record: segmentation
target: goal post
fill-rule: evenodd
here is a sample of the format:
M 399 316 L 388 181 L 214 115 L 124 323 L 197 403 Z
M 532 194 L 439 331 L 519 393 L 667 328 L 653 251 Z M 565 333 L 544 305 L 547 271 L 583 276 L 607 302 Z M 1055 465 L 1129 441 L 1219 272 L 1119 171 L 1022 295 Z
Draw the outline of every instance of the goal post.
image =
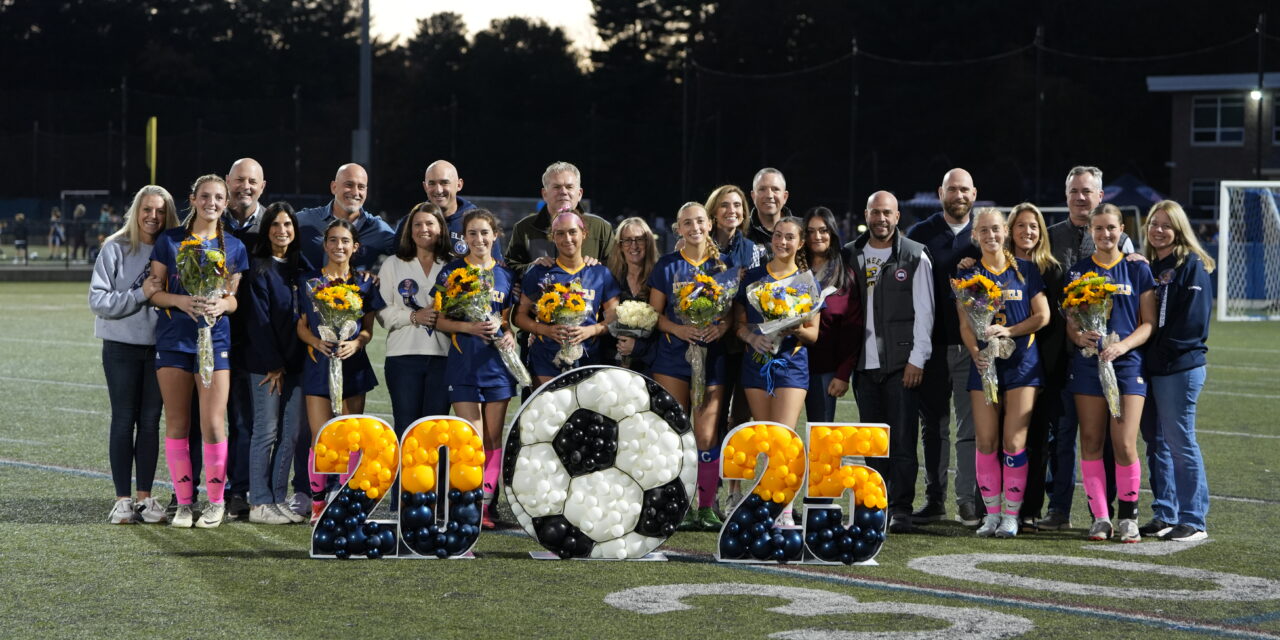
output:
M 1255 320 L 1280 320 L 1280 206 L 1280 181 L 1222 181 L 1219 186 L 1219 221 L 1217 278 L 1218 290 L 1217 317 L 1222 321 Z

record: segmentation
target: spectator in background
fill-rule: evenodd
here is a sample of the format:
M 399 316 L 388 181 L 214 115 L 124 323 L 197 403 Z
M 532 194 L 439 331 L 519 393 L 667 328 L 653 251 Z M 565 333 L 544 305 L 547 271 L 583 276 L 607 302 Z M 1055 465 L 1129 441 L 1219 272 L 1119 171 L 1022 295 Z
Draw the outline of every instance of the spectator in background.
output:
M 90 224 L 86 217 L 86 209 L 83 204 L 77 204 L 73 211 L 72 219 L 67 228 L 70 246 L 70 258 L 75 261 L 85 261 L 87 254 L 87 236 Z
M 298 236 L 308 268 L 317 269 L 325 263 L 324 235 L 326 230 L 334 220 L 344 220 L 352 224 L 357 247 L 355 255 L 350 257 L 350 267 L 360 271 L 372 271 L 382 257 L 392 254 L 395 250 L 395 235 L 391 227 L 381 218 L 365 209 L 368 187 L 368 174 L 360 164 L 348 163 L 339 167 L 329 188 L 334 200 L 325 205 L 306 209 L 298 212 L 299 231 Z
M 66 243 L 66 230 L 62 218 L 62 213 L 58 207 L 52 207 L 50 215 L 50 220 L 48 234 L 48 260 L 65 259 L 66 254 L 62 253 L 60 258 L 59 254 Z
M 21 264 L 25 265 L 29 264 L 28 251 L 29 231 L 25 214 L 20 212 L 15 215 L 12 231 L 15 250 L 14 264 L 18 264 L 21 259 Z

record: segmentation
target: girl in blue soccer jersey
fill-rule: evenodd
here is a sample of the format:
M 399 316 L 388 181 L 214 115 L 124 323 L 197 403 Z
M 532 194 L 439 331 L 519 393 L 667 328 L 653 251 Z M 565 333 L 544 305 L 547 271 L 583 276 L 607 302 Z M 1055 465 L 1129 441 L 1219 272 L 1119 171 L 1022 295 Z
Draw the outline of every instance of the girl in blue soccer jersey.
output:
M 675 311 L 675 302 L 669 302 L 675 282 L 690 281 L 699 273 L 718 273 L 735 266 L 724 261 L 710 236 L 712 224 L 703 205 L 691 201 L 682 206 L 677 215 L 676 230 L 683 242 L 683 248 L 660 258 L 649 277 L 650 303 L 659 313 L 657 351 L 652 369 L 654 379 L 690 412 L 700 459 L 698 478 L 698 507 L 681 526 L 687 528 L 694 526 L 718 530 L 722 524 L 713 509 L 719 476 L 719 449 L 716 440 L 716 423 L 723 397 L 724 355 L 721 339 L 730 328 L 731 316 L 704 328 L 682 324 Z M 694 341 L 707 346 L 705 374 L 706 392 L 704 405 L 690 408 L 690 388 L 691 368 L 685 357 L 688 345 Z
M 228 352 L 230 344 L 229 321 L 223 316 L 237 309 L 236 293 L 242 273 L 248 269 L 247 251 L 239 240 L 223 232 L 221 218 L 226 205 L 228 190 L 223 178 L 206 174 L 195 181 L 189 198 L 191 209 L 184 226 L 159 234 L 151 256 L 151 277 L 165 288 L 151 296 L 152 304 L 161 309 L 156 326 L 156 374 L 165 408 L 166 436 L 166 457 L 178 502 L 171 526 L 210 528 L 219 526 L 225 515 L 224 495 L 227 452 L 225 418 L 230 382 Z M 221 251 L 227 274 L 223 295 L 210 298 L 192 296 L 183 287 L 178 274 L 177 255 L 183 242 L 197 243 L 207 251 Z M 197 522 L 193 522 L 194 485 L 188 436 L 190 428 L 190 406 L 193 387 L 198 396 L 207 492 L 210 503 Z M 214 371 L 209 387 L 197 382 L 197 333 L 208 317 L 213 319 L 212 336 Z
M 557 215 L 552 222 L 549 238 L 556 246 L 558 254 L 551 266 L 533 264 L 522 279 L 520 303 L 513 320 L 518 327 L 534 336 L 529 352 L 530 369 L 537 385 L 544 384 L 563 371 L 597 362 L 599 337 L 607 332 L 607 325 L 612 319 L 619 292 L 613 277 L 606 266 L 601 264 L 586 265 L 581 249 L 588 233 L 584 221 L 574 212 L 565 212 Z M 549 323 L 541 318 L 544 296 L 549 299 L 573 283 L 581 285 L 585 308 L 580 312 L 584 314 L 582 324 L 575 326 Z M 557 362 L 561 346 L 582 344 L 582 356 L 574 362 Z
M 797 274 L 807 272 L 809 266 L 799 252 L 804 242 L 804 226 L 799 218 L 788 216 L 775 223 L 771 245 L 773 256 L 766 264 L 747 270 L 740 285 L 735 301 L 737 337 L 750 348 L 741 356 L 741 382 L 745 390 L 753 419 L 776 422 L 795 428 L 806 398 L 809 382 L 807 346 L 817 340 L 819 319 L 816 314 L 801 326 L 782 334 L 780 343 L 775 344 L 774 339 L 754 331 L 753 327 L 763 322 L 765 317 L 747 300 L 747 289 L 754 283 L 788 282 Z M 819 292 L 815 291 L 811 295 L 816 304 Z
M 1068 390 L 1074 394 L 1080 425 L 1081 467 L 1083 482 L 1094 519 L 1088 535 L 1089 540 L 1107 540 L 1116 532 L 1121 542 L 1138 542 L 1141 538 L 1136 521 L 1137 503 L 1141 473 L 1136 444 L 1147 388 L 1142 369 L 1142 353 L 1138 350 L 1152 334 L 1156 311 L 1154 283 L 1150 267 L 1146 262 L 1126 260 L 1118 245 L 1123 229 L 1121 213 L 1113 204 L 1103 204 L 1091 211 L 1089 227 L 1096 249 L 1092 255 L 1079 261 L 1069 269 L 1068 281 L 1091 271 L 1108 278 L 1118 289 L 1113 295 L 1107 331 L 1119 336 L 1119 341 L 1102 348 L 1097 355 L 1084 356 L 1083 349 L 1100 347 L 1105 336 L 1097 332 L 1081 330 L 1072 319 L 1068 319 L 1067 336 L 1079 349 L 1072 354 Z M 1115 455 L 1119 521 L 1114 527 L 1109 519 L 1102 454 L 1109 427 Z M 1111 417 L 1098 376 L 1098 358 L 1113 363 L 1121 397 L 1122 417 Z
M 312 522 L 317 521 L 324 508 L 326 477 L 314 472 L 314 443 L 319 432 L 326 422 L 334 417 L 328 383 L 328 358 L 342 359 L 343 414 L 363 414 L 366 393 L 379 385 L 365 348 L 371 340 L 375 313 L 386 306 L 372 279 L 361 277 L 352 267 L 351 260 L 359 248 L 354 227 L 347 220 L 335 219 L 325 230 L 322 241 L 327 261 L 321 268 L 303 273 L 298 280 L 298 303 L 301 314 L 296 325 L 296 335 L 308 347 L 303 362 L 301 382 L 312 440 L 309 469 L 312 494 Z M 357 333 L 335 343 L 321 339 L 319 332 L 321 320 L 312 298 L 315 288 L 339 283 L 354 285 L 359 288 L 363 312 Z
M 981 537 L 1014 537 L 1018 531 L 1020 510 L 1028 476 L 1027 430 L 1043 375 L 1033 333 L 1048 323 L 1050 313 L 1039 269 L 1032 262 L 1014 257 L 1006 246 L 1008 231 L 1003 213 L 993 208 L 981 208 L 974 215 L 972 240 L 983 253 L 970 273 L 982 274 L 1002 289 L 1004 303 L 991 325 L 985 328 L 982 341 L 978 339 L 962 303 L 957 302 L 961 327 L 961 336 L 973 359 L 968 378 L 975 427 L 976 469 L 979 490 L 986 508 L 986 517 L 976 533 Z M 995 366 L 1002 400 L 996 405 L 988 405 L 979 374 L 983 369 Z M 1015 348 L 1009 358 L 989 360 L 982 350 L 990 339 L 1012 339 Z M 997 447 L 1002 444 L 1002 455 L 997 455 Z
M 480 428 L 485 452 L 483 491 L 482 526 L 488 530 L 496 527 L 492 515 L 502 460 L 502 433 L 509 399 L 515 395 L 516 381 L 503 362 L 496 343 L 506 348 L 515 348 L 515 343 L 506 320 L 506 311 L 512 304 L 511 295 L 516 276 L 492 255 L 494 246 L 501 234 L 501 225 L 490 211 L 477 208 L 464 214 L 463 231 L 468 250 L 466 255 L 445 265 L 440 272 L 436 285 L 443 286 L 452 271 L 471 265 L 491 273 L 494 287 L 491 319 L 481 322 L 453 320 L 442 315 L 436 321 L 438 329 L 451 334 L 448 362 L 451 380 L 449 392 L 455 414 Z

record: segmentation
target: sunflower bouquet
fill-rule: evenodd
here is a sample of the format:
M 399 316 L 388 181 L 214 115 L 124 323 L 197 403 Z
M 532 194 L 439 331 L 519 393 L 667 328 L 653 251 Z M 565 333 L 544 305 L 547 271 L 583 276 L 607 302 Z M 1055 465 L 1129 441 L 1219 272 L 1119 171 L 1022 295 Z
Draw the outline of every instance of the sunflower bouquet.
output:
M 999 402 L 999 383 L 995 362 L 997 358 L 1007 358 L 1013 353 L 1015 345 L 1011 338 L 991 338 L 985 333 L 1004 303 L 1004 292 L 998 284 L 980 273 L 975 273 L 966 278 L 951 278 L 950 283 L 956 298 L 964 309 L 977 341 L 982 345 L 981 352 L 987 360 L 988 366 L 979 372 L 987 405 L 993 405 Z
M 636 339 L 643 339 L 651 336 L 658 320 L 658 315 L 655 309 L 647 303 L 639 300 L 630 300 L 620 303 L 616 308 L 616 319 L 607 327 L 613 337 L 630 337 Z M 623 356 L 618 353 L 617 358 L 619 363 L 624 367 L 630 367 L 630 356 Z
M 803 324 L 821 310 L 823 301 L 835 288 L 820 290 L 812 272 L 805 271 L 779 281 L 769 282 L 761 281 L 748 285 L 746 297 L 749 304 L 760 313 L 764 320 L 754 328 L 756 332 L 771 337 L 774 346 L 770 356 L 777 350 L 781 333 Z
M 436 285 L 433 300 L 435 310 L 449 319 L 470 322 L 484 322 L 494 318 L 492 306 L 496 294 L 492 271 L 468 264 L 450 271 L 443 285 Z M 504 364 L 520 386 L 531 386 L 532 380 L 515 347 L 505 348 L 494 342 Z M 500 331 L 494 338 L 502 336 Z
M 708 327 L 720 319 L 728 310 L 738 286 L 737 271 L 726 271 L 713 275 L 698 272 L 691 281 L 673 282 L 673 301 L 676 315 L 684 324 L 700 328 Z M 691 407 L 700 407 L 705 399 L 705 372 L 707 348 L 704 344 L 691 343 L 686 350 L 686 359 L 691 365 L 690 391 L 691 397 Z
M 590 314 L 587 298 L 588 293 L 583 287 L 579 278 L 566 284 L 547 280 L 541 284 L 542 295 L 536 300 L 536 317 L 539 322 L 550 325 L 571 326 L 580 326 Z M 583 344 L 562 344 L 552 362 L 564 370 L 571 368 L 585 353 Z
M 312 278 L 307 284 L 313 306 L 321 321 L 316 330 L 322 340 L 335 344 L 354 336 L 358 330 L 358 325 L 363 313 L 363 300 L 358 286 L 339 280 L 326 280 L 319 278 Z M 342 361 L 334 355 L 328 358 L 328 382 L 332 411 L 335 416 L 342 414 L 343 385 Z
M 1098 344 L 1083 348 L 1082 352 L 1085 357 L 1097 356 L 1103 349 L 1121 340 L 1115 332 L 1107 333 L 1107 326 L 1113 303 L 1112 296 L 1118 289 L 1107 276 L 1090 271 L 1068 283 L 1064 288 L 1065 297 L 1062 306 L 1064 314 L 1075 322 L 1082 331 L 1093 331 L 1103 335 Z M 1122 415 L 1118 384 L 1113 364 L 1098 359 L 1099 379 L 1111 414 L 1119 419 Z
M 177 275 L 182 286 L 190 295 L 201 298 L 214 299 L 224 295 L 228 274 L 225 251 L 205 247 L 203 242 L 193 235 L 180 243 L 176 257 Z M 204 323 L 198 323 L 197 348 L 198 371 L 203 385 L 206 389 L 211 385 L 214 365 L 211 329 L 216 319 L 204 313 L 201 317 Z

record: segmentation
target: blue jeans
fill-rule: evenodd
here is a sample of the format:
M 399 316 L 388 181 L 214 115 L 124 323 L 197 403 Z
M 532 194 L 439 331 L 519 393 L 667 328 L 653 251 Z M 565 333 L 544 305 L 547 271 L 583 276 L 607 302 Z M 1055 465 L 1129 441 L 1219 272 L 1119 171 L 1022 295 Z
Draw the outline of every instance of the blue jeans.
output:
M 1171 524 L 1187 525 L 1205 531 L 1209 500 L 1206 473 L 1195 433 L 1196 405 L 1206 377 L 1205 366 L 1200 367 L 1164 376 L 1150 376 L 1149 398 L 1144 407 L 1141 431 L 1146 447 L 1150 486 L 1155 497 L 1152 506 L 1155 517 Z
M 227 491 L 231 494 L 243 496 L 250 491 L 251 455 L 250 450 L 255 417 L 255 413 L 252 401 L 255 397 L 256 389 L 250 389 L 250 374 L 243 369 L 232 368 L 230 374 L 230 386 L 226 416 L 228 423 Z
M 827 393 L 828 386 L 836 373 L 833 372 L 818 374 L 810 373 L 810 380 L 805 402 L 807 422 L 829 422 L 834 421 L 837 402 L 836 398 Z
M 134 345 L 104 339 L 102 350 L 103 367 L 111 406 L 111 419 L 108 439 L 110 464 L 116 496 L 132 496 L 132 479 L 136 465 L 137 491 L 151 492 L 157 466 L 159 447 L 159 425 L 162 403 L 154 366 L 155 348 L 149 345 Z
M 295 444 L 301 424 L 305 418 L 299 374 L 287 374 L 282 378 L 280 394 L 269 393 L 269 385 L 260 384 L 267 376 L 249 373 L 248 380 L 252 389 L 253 419 L 248 461 L 249 503 L 256 505 L 285 502 L 290 471 L 293 465 Z

